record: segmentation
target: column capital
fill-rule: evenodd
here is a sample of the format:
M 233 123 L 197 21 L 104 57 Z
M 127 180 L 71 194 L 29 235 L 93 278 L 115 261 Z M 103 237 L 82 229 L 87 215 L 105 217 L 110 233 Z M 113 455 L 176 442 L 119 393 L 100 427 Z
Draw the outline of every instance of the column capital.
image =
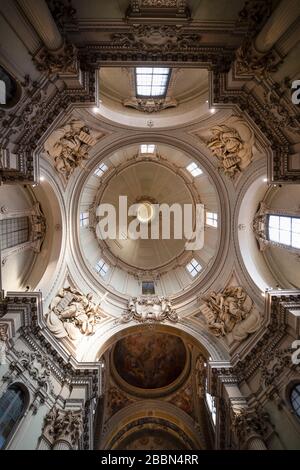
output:
M 60 442 L 64 442 L 69 444 L 70 448 L 74 449 L 78 446 L 79 440 L 83 432 L 83 415 L 82 410 L 64 410 L 57 408 L 54 406 L 47 415 L 44 421 L 43 434 L 50 443 L 51 441 L 53 448 Z

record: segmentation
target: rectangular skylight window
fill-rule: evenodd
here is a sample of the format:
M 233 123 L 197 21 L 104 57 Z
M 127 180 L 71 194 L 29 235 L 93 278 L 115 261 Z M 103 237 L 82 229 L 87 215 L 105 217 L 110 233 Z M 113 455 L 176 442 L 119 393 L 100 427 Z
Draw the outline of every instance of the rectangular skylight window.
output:
M 144 97 L 165 97 L 167 90 L 170 74 L 170 68 L 162 68 L 140 67 L 136 67 L 136 92 L 137 96 Z
M 80 227 L 85 227 L 89 226 L 89 212 L 84 212 L 80 213 Z
M 103 177 L 102 176 L 108 169 L 107 165 L 103 163 L 96 169 L 96 170 L 94 174 L 99 177 Z
M 141 154 L 150 154 L 148 153 L 153 154 L 155 151 L 155 145 L 153 144 L 143 144 L 140 146 L 140 150 Z
M 202 267 L 199 262 L 194 259 L 191 260 L 191 261 L 186 267 L 187 270 L 192 277 L 195 277 L 202 269 Z
M 187 166 L 186 169 L 191 173 L 193 177 L 196 177 L 202 174 L 203 174 L 203 172 L 198 166 L 196 163 L 193 162 Z
M 270 241 L 276 242 L 282 244 L 296 248 L 300 250 L 300 218 L 296 217 L 282 216 L 270 215 L 269 220 L 269 225 L 268 229 Z
M 217 227 L 218 225 L 218 213 L 206 212 L 206 224 L 213 227 Z
M 109 269 L 109 267 L 102 258 L 97 264 L 96 266 L 96 270 L 103 278 L 106 275 Z

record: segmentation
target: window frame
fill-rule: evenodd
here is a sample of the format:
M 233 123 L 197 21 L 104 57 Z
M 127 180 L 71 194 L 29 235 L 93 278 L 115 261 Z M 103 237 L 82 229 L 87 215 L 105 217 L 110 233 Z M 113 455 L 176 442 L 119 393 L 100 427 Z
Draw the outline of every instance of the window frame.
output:
M 196 178 L 202 175 L 203 175 L 203 171 L 196 162 L 192 161 L 186 166 L 186 170 L 194 177 L 192 178 Z
M 139 99 L 165 99 L 167 95 L 171 77 L 172 73 L 172 69 L 169 67 L 151 67 L 148 66 L 144 67 L 135 67 L 134 71 L 135 83 L 135 90 L 136 98 Z M 138 69 L 147 69 L 152 70 L 152 74 L 151 72 L 152 77 L 156 75 L 154 74 L 153 75 L 153 70 L 158 69 L 168 69 L 168 74 L 156 74 L 157 75 L 167 75 L 167 81 L 166 81 L 164 93 L 157 95 L 150 94 L 150 95 L 139 94 L 138 91 L 139 84 L 138 83 L 138 75 L 143 75 L 137 72 Z M 153 85 L 151 83 L 150 87 L 152 88 Z M 144 75 L 148 75 L 150 75 L 145 73 Z
M 80 215 L 80 219 L 79 217 L 80 224 L 80 228 L 88 228 L 90 224 L 90 213 L 88 211 L 82 212 L 81 210 Z M 85 219 L 86 220 L 89 222 L 86 224 L 84 224 Z M 81 217 L 85 214 L 87 214 L 87 217 Z
M 94 171 L 94 175 L 99 178 L 103 178 L 102 177 L 108 170 L 109 169 L 105 162 L 101 163 L 101 164 L 97 166 L 96 170 Z M 105 168 L 106 169 L 102 169 L 103 165 Z
M 218 228 L 219 222 L 219 217 L 217 212 L 213 212 L 207 211 L 205 213 L 205 225 L 209 226 L 207 227 Z M 212 220 L 213 222 L 212 224 L 208 223 L 208 220 Z M 212 216 L 213 217 L 209 217 L 208 214 L 211 214 Z
M 149 154 L 154 155 L 156 152 L 156 145 L 154 144 L 141 144 L 140 147 L 140 155 L 145 155 Z M 145 153 L 142 149 L 142 147 L 146 147 L 147 149 L 147 150 Z M 149 147 L 153 147 L 153 151 L 149 151 Z
M 288 394 L 289 404 L 293 414 L 296 418 L 297 419 L 300 421 L 300 382 L 298 381 L 299 382 L 295 382 L 290 385 Z M 295 390 L 296 389 L 298 394 L 299 400 L 299 406 L 297 410 L 295 409 L 292 398 L 292 395 Z
M 110 267 L 108 263 L 102 258 L 96 263 L 95 269 L 98 274 L 103 278 L 108 274 Z M 103 269 L 104 266 L 108 268 L 107 269 Z M 100 265 L 101 263 L 101 267 Z
M 202 265 L 200 263 L 196 258 L 192 258 L 192 259 L 188 264 L 187 262 L 186 269 L 187 273 L 191 276 L 192 279 L 194 279 L 200 274 L 203 269 Z M 193 265 L 193 262 L 197 263 L 196 264 L 196 266 Z M 191 268 L 193 269 L 189 270 L 189 266 L 193 267 Z M 195 274 L 194 275 L 192 274 L 195 270 Z M 198 267 L 200 267 L 199 271 L 198 268 Z
M 31 226 L 30 220 L 28 216 L 22 216 L 18 217 L 10 217 L 4 218 L 0 220 L 0 247 L 1 251 L 13 249 L 17 246 L 22 245 L 30 241 Z
M 0 449 L 1 450 L 6 450 L 7 448 L 10 444 L 18 431 L 20 427 L 28 409 L 30 402 L 30 395 L 29 391 L 26 386 L 22 383 L 18 382 L 13 382 L 15 383 L 10 384 L 0 398 L 1 400 L 2 396 L 10 389 L 15 388 L 17 388 L 24 393 L 24 398 L 22 410 L 18 419 L 14 424 L 12 427 L 4 444 Z
M 300 250 L 300 246 L 299 248 L 292 245 L 292 234 L 294 233 L 292 230 L 292 223 L 293 219 L 295 219 L 300 220 L 300 216 L 296 215 L 282 213 L 270 212 L 267 215 L 266 232 L 266 236 L 267 240 L 270 244 L 274 246 L 278 246 L 289 250 L 290 251 L 294 251 L 299 252 Z M 291 227 L 289 231 L 290 237 L 290 243 L 288 244 L 284 243 L 280 241 L 280 219 L 283 218 L 289 218 L 291 221 Z M 270 227 L 270 218 L 273 217 L 277 217 L 279 220 L 278 233 L 279 231 L 279 241 L 272 240 L 270 237 L 270 229 L 272 229 L 272 227 Z M 275 226 L 274 229 L 276 229 Z

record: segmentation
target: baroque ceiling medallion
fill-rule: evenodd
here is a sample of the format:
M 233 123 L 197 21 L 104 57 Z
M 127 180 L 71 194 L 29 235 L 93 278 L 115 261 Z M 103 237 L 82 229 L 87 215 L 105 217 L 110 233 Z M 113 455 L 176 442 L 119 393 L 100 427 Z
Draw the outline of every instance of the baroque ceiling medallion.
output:
M 121 319 L 121 323 L 127 323 L 131 321 L 136 321 L 140 323 L 147 323 L 155 322 L 159 323 L 168 320 L 173 323 L 179 322 L 179 318 L 177 313 L 172 306 L 170 299 L 166 297 L 156 297 L 152 295 L 148 296 L 134 297 L 129 300 L 127 310 L 123 312 Z

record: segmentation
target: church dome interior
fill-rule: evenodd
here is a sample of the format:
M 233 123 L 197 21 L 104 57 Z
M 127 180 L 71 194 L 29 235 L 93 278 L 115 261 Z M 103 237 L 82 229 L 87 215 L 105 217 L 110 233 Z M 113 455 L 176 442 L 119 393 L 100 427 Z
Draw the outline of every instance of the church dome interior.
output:
M 0 450 L 96 450 L 105 465 L 108 451 L 114 464 L 124 463 L 116 457 L 123 451 L 163 451 L 167 457 L 174 451 L 199 458 L 198 451 L 235 450 L 300 450 L 300 1 L 296 0 L 9 0 L 0 3 Z

